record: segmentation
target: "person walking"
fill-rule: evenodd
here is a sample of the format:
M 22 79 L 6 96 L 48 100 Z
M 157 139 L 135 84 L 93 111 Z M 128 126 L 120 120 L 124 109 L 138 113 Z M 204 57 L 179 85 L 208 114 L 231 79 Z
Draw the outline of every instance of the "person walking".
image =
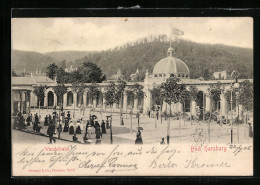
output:
M 51 144 L 52 144 L 52 140 L 53 140 L 55 144 L 56 141 L 53 135 L 54 135 L 55 129 L 54 123 L 52 122 L 49 126 L 47 130 L 47 135 L 49 135 L 50 142 L 48 143 Z
M 106 134 L 106 126 L 104 120 L 102 120 L 101 129 L 102 127 L 102 134 Z

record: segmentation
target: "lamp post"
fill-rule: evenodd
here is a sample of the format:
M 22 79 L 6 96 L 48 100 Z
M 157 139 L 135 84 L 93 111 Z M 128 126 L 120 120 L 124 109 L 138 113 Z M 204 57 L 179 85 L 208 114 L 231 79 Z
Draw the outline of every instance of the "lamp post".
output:
M 233 142 L 233 93 L 232 80 L 231 81 L 231 98 L 230 102 L 231 106 L 231 145 Z
M 211 99 L 210 102 L 210 116 L 208 126 L 208 141 L 210 144 L 210 130 L 211 116 L 211 109 L 212 111 L 211 103 Z M 208 92 L 208 96 L 211 97 L 211 91 L 209 88 Z
M 238 82 L 237 83 L 237 78 L 236 80 L 236 84 L 235 82 L 234 87 L 237 91 L 236 92 L 236 106 L 238 106 L 238 118 L 237 116 L 238 120 L 237 118 L 238 122 L 237 125 L 238 123 L 237 130 L 237 139 L 239 144 L 239 106 L 238 102 L 239 104 L 238 100 L 239 94 L 239 90 L 238 90 L 240 86 Z

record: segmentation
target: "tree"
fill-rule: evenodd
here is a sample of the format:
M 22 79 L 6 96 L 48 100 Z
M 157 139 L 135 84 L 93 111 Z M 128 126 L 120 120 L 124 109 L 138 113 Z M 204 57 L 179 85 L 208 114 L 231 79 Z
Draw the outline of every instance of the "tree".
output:
M 78 80 L 83 83 L 100 83 L 106 79 L 106 77 L 103 73 L 100 67 L 99 68 L 96 64 L 89 62 L 85 62 L 74 72 L 77 73 L 80 78 L 76 80 Z
M 179 79 L 175 77 L 171 77 L 167 79 L 166 82 L 162 83 L 161 87 L 163 100 L 168 104 L 169 104 L 170 108 L 170 115 L 171 113 L 171 106 L 172 102 L 176 103 L 180 101 L 180 97 L 181 91 L 183 88 L 179 83 L 178 85 Z M 170 117 L 168 117 L 167 137 L 167 144 L 169 144 L 170 136 Z
M 39 112 L 40 114 L 40 106 L 42 101 L 44 101 L 45 93 L 45 92 L 47 88 L 46 84 L 45 86 L 39 85 L 41 86 L 35 86 L 33 92 L 37 97 L 38 98 Z
M 86 87 L 83 83 L 79 83 L 76 81 L 72 83 L 72 87 L 71 87 L 73 92 L 77 94 L 77 95 L 80 94 L 78 95 L 83 95 L 84 91 L 85 91 L 85 87 Z M 77 99 L 75 99 L 74 102 L 74 110 L 73 117 L 75 117 L 75 108 L 77 101 Z
M 63 84 L 58 84 L 52 88 L 54 88 L 54 90 L 55 94 L 59 97 L 61 98 L 61 106 L 63 109 L 63 95 L 67 93 L 67 87 Z
M 121 99 L 120 112 L 122 113 L 123 98 L 123 93 L 125 89 L 126 85 L 126 82 L 120 79 L 117 81 L 116 90 L 116 92 L 117 96 L 116 94 L 117 99 L 117 103 L 118 103 L 120 102 L 120 98 Z
M 113 104 L 117 102 L 118 95 L 117 94 L 116 86 L 114 82 L 110 82 L 107 88 L 106 89 L 105 95 L 106 105 L 109 105 L 111 108 L 111 117 L 110 130 L 110 134 L 111 144 L 113 143 L 112 130 L 112 110 Z
M 47 66 L 47 70 L 46 73 L 49 78 L 53 80 L 54 80 L 57 75 L 57 72 L 59 68 L 55 63 L 53 63 Z
M 163 97 L 162 96 L 160 87 L 155 87 L 151 90 L 150 91 L 151 93 L 154 101 L 156 105 L 161 105 L 162 103 Z
M 88 95 L 90 96 L 92 104 L 93 104 L 93 100 L 97 98 L 99 88 L 98 90 L 98 84 L 94 83 L 93 83 L 89 86 L 87 86 Z
M 252 83 L 248 80 L 243 81 L 240 85 L 240 89 L 239 94 L 238 101 L 248 112 L 248 110 L 252 110 L 253 108 L 253 83 Z
M 203 74 L 204 80 L 209 80 L 210 79 L 210 75 L 208 69 L 205 69 Z

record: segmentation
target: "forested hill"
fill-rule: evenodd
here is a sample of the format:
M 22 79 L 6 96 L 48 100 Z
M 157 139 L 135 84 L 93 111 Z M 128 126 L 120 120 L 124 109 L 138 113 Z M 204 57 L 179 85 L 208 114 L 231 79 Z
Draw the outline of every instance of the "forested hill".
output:
M 128 44 L 124 47 L 106 51 L 88 53 L 87 51 L 85 57 L 82 57 L 82 52 L 75 61 L 68 62 L 72 60 L 63 53 L 63 58 L 59 58 L 61 53 L 59 53 L 58 57 L 54 57 L 55 52 L 52 52 L 51 55 L 38 53 L 39 60 L 34 52 L 32 52 L 34 57 L 26 57 L 19 52 L 19 56 L 16 55 L 18 51 L 15 52 L 14 57 L 12 53 L 12 66 L 16 71 L 18 66 L 23 69 L 23 66 L 28 69 L 28 62 L 32 61 L 31 65 L 38 69 L 40 62 L 42 69 L 52 62 L 56 62 L 56 64 L 61 65 L 61 59 L 67 60 L 67 67 L 72 64 L 74 68 L 82 63 L 90 61 L 96 64 L 102 68 L 104 74 L 106 74 L 108 78 L 117 72 L 118 68 L 120 68 L 122 73 L 127 78 L 138 69 L 143 76 L 147 68 L 150 74 L 152 73 L 153 67 L 158 61 L 167 56 L 167 50 L 169 46 L 169 43 L 161 41 L 156 40 L 149 42 L 140 42 L 133 44 Z M 175 56 L 186 63 L 190 70 L 191 78 L 197 78 L 203 76 L 204 70 L 208 69 L 211 74 L 216 71 L 220 71 L 227 70 L 229 74 L 232 70 L 236 70 L 244 77 L 253 78 L 253 50 L 251 49 L 220 45 L 200 44 L 185 40 L 181 40 L 173 45 L 177 48 Z M 73 53 L 73 59 L 75 56 Z
M 174 45 L 177 49 L 174 55 L 186 63 L 190 70 L 191 78 L 197 78 L 203 76 L 204 70 L 208 69 L 211 75 L 214 71 L 220 71 L 227 70 L 230 74 L 233 70 L 237 70 L 242 77 L 253 78 L 253 50 L 251 49 L 234 47 L 231 46 L 202 44 L 181 40 Z M 141 43 L 118 50 L 106 51 L 93 54 L 91 58 L 87 57 L 77 60 L 73 63 L 76 66 L 85 61 L 92 61 L 101 67 L 105 74 L 109 77 L 117 72 L 117 69 L 120 68 L 123 75 L 128 77 L 138 69 L 144 75 L 147 68 L 150 74 L 152 73 L 154 65 L 163 58 L 167 56 L 167 50 L 169 47 L 169 43 L 165 42 L 154 41 L 147 43 Z

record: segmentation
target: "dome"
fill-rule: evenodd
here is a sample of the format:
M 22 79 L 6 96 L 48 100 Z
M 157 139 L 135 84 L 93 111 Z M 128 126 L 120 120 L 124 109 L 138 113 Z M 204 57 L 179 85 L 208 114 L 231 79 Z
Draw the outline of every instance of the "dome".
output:
M 181 78 L 189 78 L 189 69 L 187 65 L 181 60 L 177 58 L 173 57 L 173 55 L 174 49 L 170 47 L 168 50 L 168 57 L 161 59 L 155 66 L 153 70 L 153 73 L 154 77 L 166 77 L 175 76 Z

